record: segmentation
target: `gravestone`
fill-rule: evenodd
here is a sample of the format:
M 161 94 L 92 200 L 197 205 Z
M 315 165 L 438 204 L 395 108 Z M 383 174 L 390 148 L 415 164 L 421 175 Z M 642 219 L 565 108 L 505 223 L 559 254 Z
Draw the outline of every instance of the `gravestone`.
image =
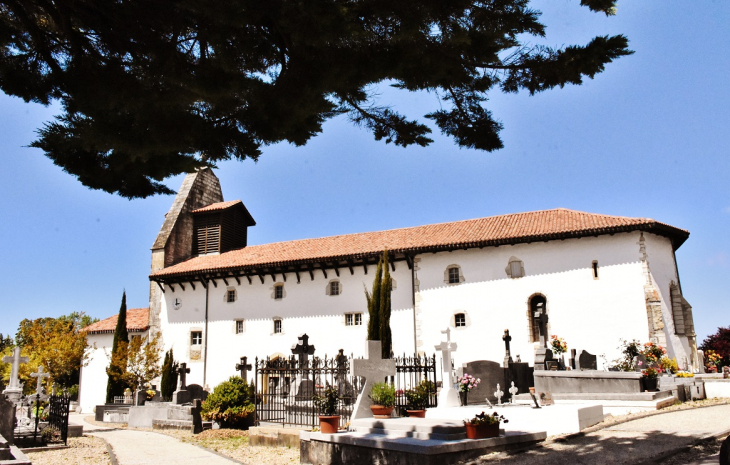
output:
M 639 354 L 633 358 L 634 371 L 639 372 L 647 368 L 648 368 L 645 355 L 641 354 Z
M 508 390 L 508 391 L 510 394 L 510 403 L 513 404 L 514 402 L 514 398 L 517 394 L 519 391 L 519 390 L 515 385 L 513 381 L 511 384 L 511 386 Z
M 457 350 L 457 344 L 450 341 L 450 327 L 440 332 L 446 335 L 446 340 L 435 346 L 435 350 L 440 350 L 442 354 L 442 362 L 443 374 L 442 372 L 443 385 L 438 397 L 438 407 L 456 407 L 460 405 L 458 391 L 454 388 L 455 382 L 452 366 L 452 362 L 451 353 Z
M 372 417 L 372 412 L 370 408 L 372 401 L 369 396 L 372 385 L 378 382 L 383 382 L 388 376 L 395 376 L 396 372 L 396 361 L 392 359 L 382 359 L 382 350 L 381 341 L 366 341 L 366 359 L 354 359 L 352 362 L 352 371 L 354 376 L 365 377 L 365 382 L 361 391 L 353 408 L 351 419 Z
M 533 315 L 538 318 L 539 326 L 539 342 L 538 346 L 535 350 L 535 357 L 534 370 L 540 371 L 548 369 L 547 362 L 553 361 L 553 355 L 552 350 L 548 348 L 547 335 L 547 326 L 549 318 L 546 312 L 542 310 L 539 310 Z
M 141 406 L 145 405 L 147 399 L 147 393 L 145 389 L 138 389 L 135 393 L 134 398 L 133 405 L 137 406 Z
M 505 328 L 504 333 L 502 339 L 505 344 L 505 355 L 503 363 L 503 368 L 508 368 L 511 363 L 513 362 L 510 351 L 510 342 L 512 338 L 509 334 L 509 330 Z
M 315 354 L 315 346 L 308 343 L 309 336 L 305 332 L 298 337 L 298 342 L 291 347 L 291 351 L 293 355 L 297 355 L 300 369 L 305 368 L 308 363 L 309 356 Z
M 309 337 L 305 332 L 298 337 L 298 342 L 291 347 L 292 354 L 298 356 L 298 368 L 296 382 L 297 390 L 295 398 L 296 401 L 307 401 L 311 400 L 314 393 L 314 384 L 312 380 L 308 379 L 309 367 L 309 356 L 314 354 L 316 349 L 314 345 L 310 345 L 308 341 Z
M 20 364 L 29 362 L 29 357 L 20 355 L 20 347 L 15 347 L 12 356 L 7 356 L 3 357 L 2 362 L 11 364 L 11 372 L 9 380 L 9 383 L 3 392 L 11 402 L 17 403 L 22 396 L 23 384 L 19 382 L 18 376 Z
M 37 379 L 37 383 L 35 395 L 39 396 L 41 400 L 45 401 L 48 398 L 43 387 L 43 379 L 51 377 L 49 373 L 44 373 L 43 366 L 39 366 L 37 373 L 31 373 L 30 376 Z
M 502 404 L 502 400 L 501 400 L 504 394 L 504 393 L 500 388 L 500 384 L 497 384 L 496 389 L 496 390 L 494 393 L 494 395 L 497 399 L 497 405 L 501 406 Z
M 240 357 L 240 363 L 236 364 L 235 370 L 240 372 L 240 377 L 248 384 L 248 371 L 252 369 L 252 365 L 247 363 L 247 356 L 242 356 L 244 357 Z
M 534 368 L 527 363 L 511 363 L 508 369 L 504 369 L 504 384 L 505 386 L 513 384 L 522 392 L 527 392 L 530 387 L 534 386 Z
M 187 368 L 187 364 L 184 362 L 179 365 L 177 370 L 179 381 L 179 385 L 177 390 L 173 394 L 172 403 L 177 405 L 184 404 L 190 402 L 191 397 L 189 392 L 187 389 L 186 379 L 186 375 L 190 373 L 190 368 Z
M 702 374 L 706 373 L 705 367 L 704 352 L 703 350 L 697 350 L 699 367 L 698 368 L 700 374 Z
M 14 442 L 14 432 L 13 434 L 16 411 L 16 405 L 4 395 L 0 394 L 0 435 L 5 438 L 11 446 Z
M 589 353 L 583 349 L 579 355 L 578 362 L 578 370 L 597 370 L 597 356 Z
M 186 387 L 190 397 L 190 401 L 197 399 L 201 401 L 205 401 L 209 394 L 203 387 L 197 384 L 191 384 Z
M 203 432 L 203 429 L 201 413 L 201 399 L 193 399 L 192 403 L 192 407 L 190 411 L 192 416 L 192 430 L 193 434 L 199 434 Z
M 470 362 L 463 364 L 459 374 L 460 376 L 467 373 L 481 380 L 480 384 L 470 391 L 468 395 L 468 404 L 483 404 L 485 397 L 492 401 L 496 402 L 496 398 L 492 390 L 495 385 L 499 383 L 505 384 L 505 372 L 507 369 L 501 367 L 499 363 L 485 360 L 479 360 Z

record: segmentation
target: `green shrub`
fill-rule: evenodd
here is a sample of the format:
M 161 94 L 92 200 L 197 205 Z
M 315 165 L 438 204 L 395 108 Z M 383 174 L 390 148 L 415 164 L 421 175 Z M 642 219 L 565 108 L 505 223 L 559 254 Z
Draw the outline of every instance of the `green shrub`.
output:
M 395 404 L 395 387 L 387 383 L 382 382 L 373 384 L 369 396 L 373 403 L 385 407 L 393 407 Z
M 327 386 L 324 390 L 323 395 L 314 394 L 313 398 L 313 402 L 319 411 L 319 415 L 330 416 L 337 415 L 337 408 L 339 401 L 339 393 L 337 389 L 331 386 Z
M 253 425 L 255 418 L 254 387 L 248 385 L 246 381 L 233 375 L 229 380 L 219 384 L 201 405 L 201 416 L 207 421 L 215 421 L 225 428 L 247 429 Z
M 67 393 L 71 401 L 77 401 L 78 399 L 79 390 L 79 386 L 80 385 L 76 384 L 71 386 L 67 389 Z

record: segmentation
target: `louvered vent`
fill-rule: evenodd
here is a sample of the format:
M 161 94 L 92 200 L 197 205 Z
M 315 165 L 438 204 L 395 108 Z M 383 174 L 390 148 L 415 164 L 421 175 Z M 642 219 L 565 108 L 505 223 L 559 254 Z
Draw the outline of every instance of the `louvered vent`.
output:
M 256 223 L 240 201 L 215 203 L 192 212 L 194 234 L 192 248 L 193 255 L 202 255 L 214 253 L 221 253 L 245 247 L 247 242 L 247 227 L 252 226 Z
M 195 240 L 194 249 L 198 255 L 220 252 L 220 243 L 221 233 L 220 214 L 214 215 L 207 215 L 196 218 L 195 225 Z

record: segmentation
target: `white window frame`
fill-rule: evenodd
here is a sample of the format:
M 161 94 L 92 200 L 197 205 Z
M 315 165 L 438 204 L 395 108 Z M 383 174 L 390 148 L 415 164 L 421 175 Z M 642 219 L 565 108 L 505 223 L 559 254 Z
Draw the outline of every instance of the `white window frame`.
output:
M 362 326 L 363 320 L 361 312 L 357 312 L 353 313 L 345 313 L 345 326 L 352 327 L 358 326 Z
M 274 287 L 274 295 L 273 295 L 275 300 L 282 300 L 284 297 L 284 288 L 283 284 L 276 284 Z
M 283 328 L 282 319 L 280 318 L 275 318 L 273 321 L 273 334 L 282 334 L 283 332 Z
M 226 303 L 232 303 L 236 301 L 237 295 L 236 290 L 234 289 L 227 289 L 226 294 Z
M 466 321 L 466 314 L 461 312 L 459 313 L 454 314 L 454 327 L 459 328 L 465 327 L 467 326 Z
M 202 346 L 203 338 L 203 332 L 199 330 L 194 330 L 190 332 L 190 340 L 191 346 L 195 347 L 196 346 Z M 196 339 L 199 339 L 199 341 L 195 343 Z M 198 335 L 198 337 L 195 336 Z
M 235 320 L 235 334 L 242 334 L 246 331 L 245 330 L 244 320 L 240 319 L 239 320 Z

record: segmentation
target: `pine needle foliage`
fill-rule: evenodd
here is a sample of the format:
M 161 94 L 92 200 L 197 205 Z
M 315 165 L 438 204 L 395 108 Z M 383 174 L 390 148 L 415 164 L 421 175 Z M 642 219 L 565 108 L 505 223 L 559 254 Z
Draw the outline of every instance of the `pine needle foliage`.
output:
M 126 320 L 126 314 L 127 310 L 126 301 L 126 290 L 123 294 L 113 339 L 111 356 L 113 361 L 115 357 L 119 358 L 121 351 L 124 351 L 129 341 Z M 120 368 L 119 364 L 110 363 L 108 370 L 108 378 L 106 399 L 106 403 L 113 403 L 114 396 L 122 396 L 126 387 L 126 383 L 122 379 L 123 372 L 119 372 Z
M 463 147 L 489 151 L 500 149 L 502 124 L 487 107 L 489 91 L 536 93 L 593 78 L 615 59 L 631 54 L 625 35 L 596 36 L 586 44 L 555 47 L 529 45 L 545 36 L 546 27 L 528 0 L 403 0 L 387 2 L 337 0 L 325 2 L 238 0 L 174 0 L 101 2 L 97 0 L 0 0 L 0 91 L 44 106 L 60 102 L 61 113 L 41 128 L 32 146 L 42 149 L 53 162 L 84 185 L 131 198 L 173 192 L 162 182 L 168 177 L 232 159 L 259 159 L 261 147 L 284 141 L 300 146 L 323 131 L 324 122 L 341 114 L 376 138 L 402 147 L 432 143 L 424 117 Z M 411 120 L 382 98 L 377 86 L 391 86 L 403 92 L 429 92 L 436 96 L 431 112 Z M 590 10 L 614 15 L 616 0 L 580 0 Z
M 383 264 L 383 275 L 380 290 L 381 293 L 379 315 L 379 339 L 381 340 L 382 354 L 382 358 L 387 359 L 392 357 L 392 337 L 390 325 L 391 309 L 391 301 L 392 281 L 390 276 L 388 250 L 386 249 L 383 253 L 381 260 Z
M 178 363 L 174 359 L 173 349 L 171 348 L 165 355 L 162 368 L 160 391 L 160 394 L 164 401 L 170 401 L 175 390 L 176 390 L 178 382 L 178 375 L 177 371 L 178 367 Z
M 375 341 L 380 340 L 380 306 L 382 279 L 382 260 L 378 262 L 373 283 L 372 292 L 365 291 L 368 304 L 368 312 L 369 316 L 367 340 Z

